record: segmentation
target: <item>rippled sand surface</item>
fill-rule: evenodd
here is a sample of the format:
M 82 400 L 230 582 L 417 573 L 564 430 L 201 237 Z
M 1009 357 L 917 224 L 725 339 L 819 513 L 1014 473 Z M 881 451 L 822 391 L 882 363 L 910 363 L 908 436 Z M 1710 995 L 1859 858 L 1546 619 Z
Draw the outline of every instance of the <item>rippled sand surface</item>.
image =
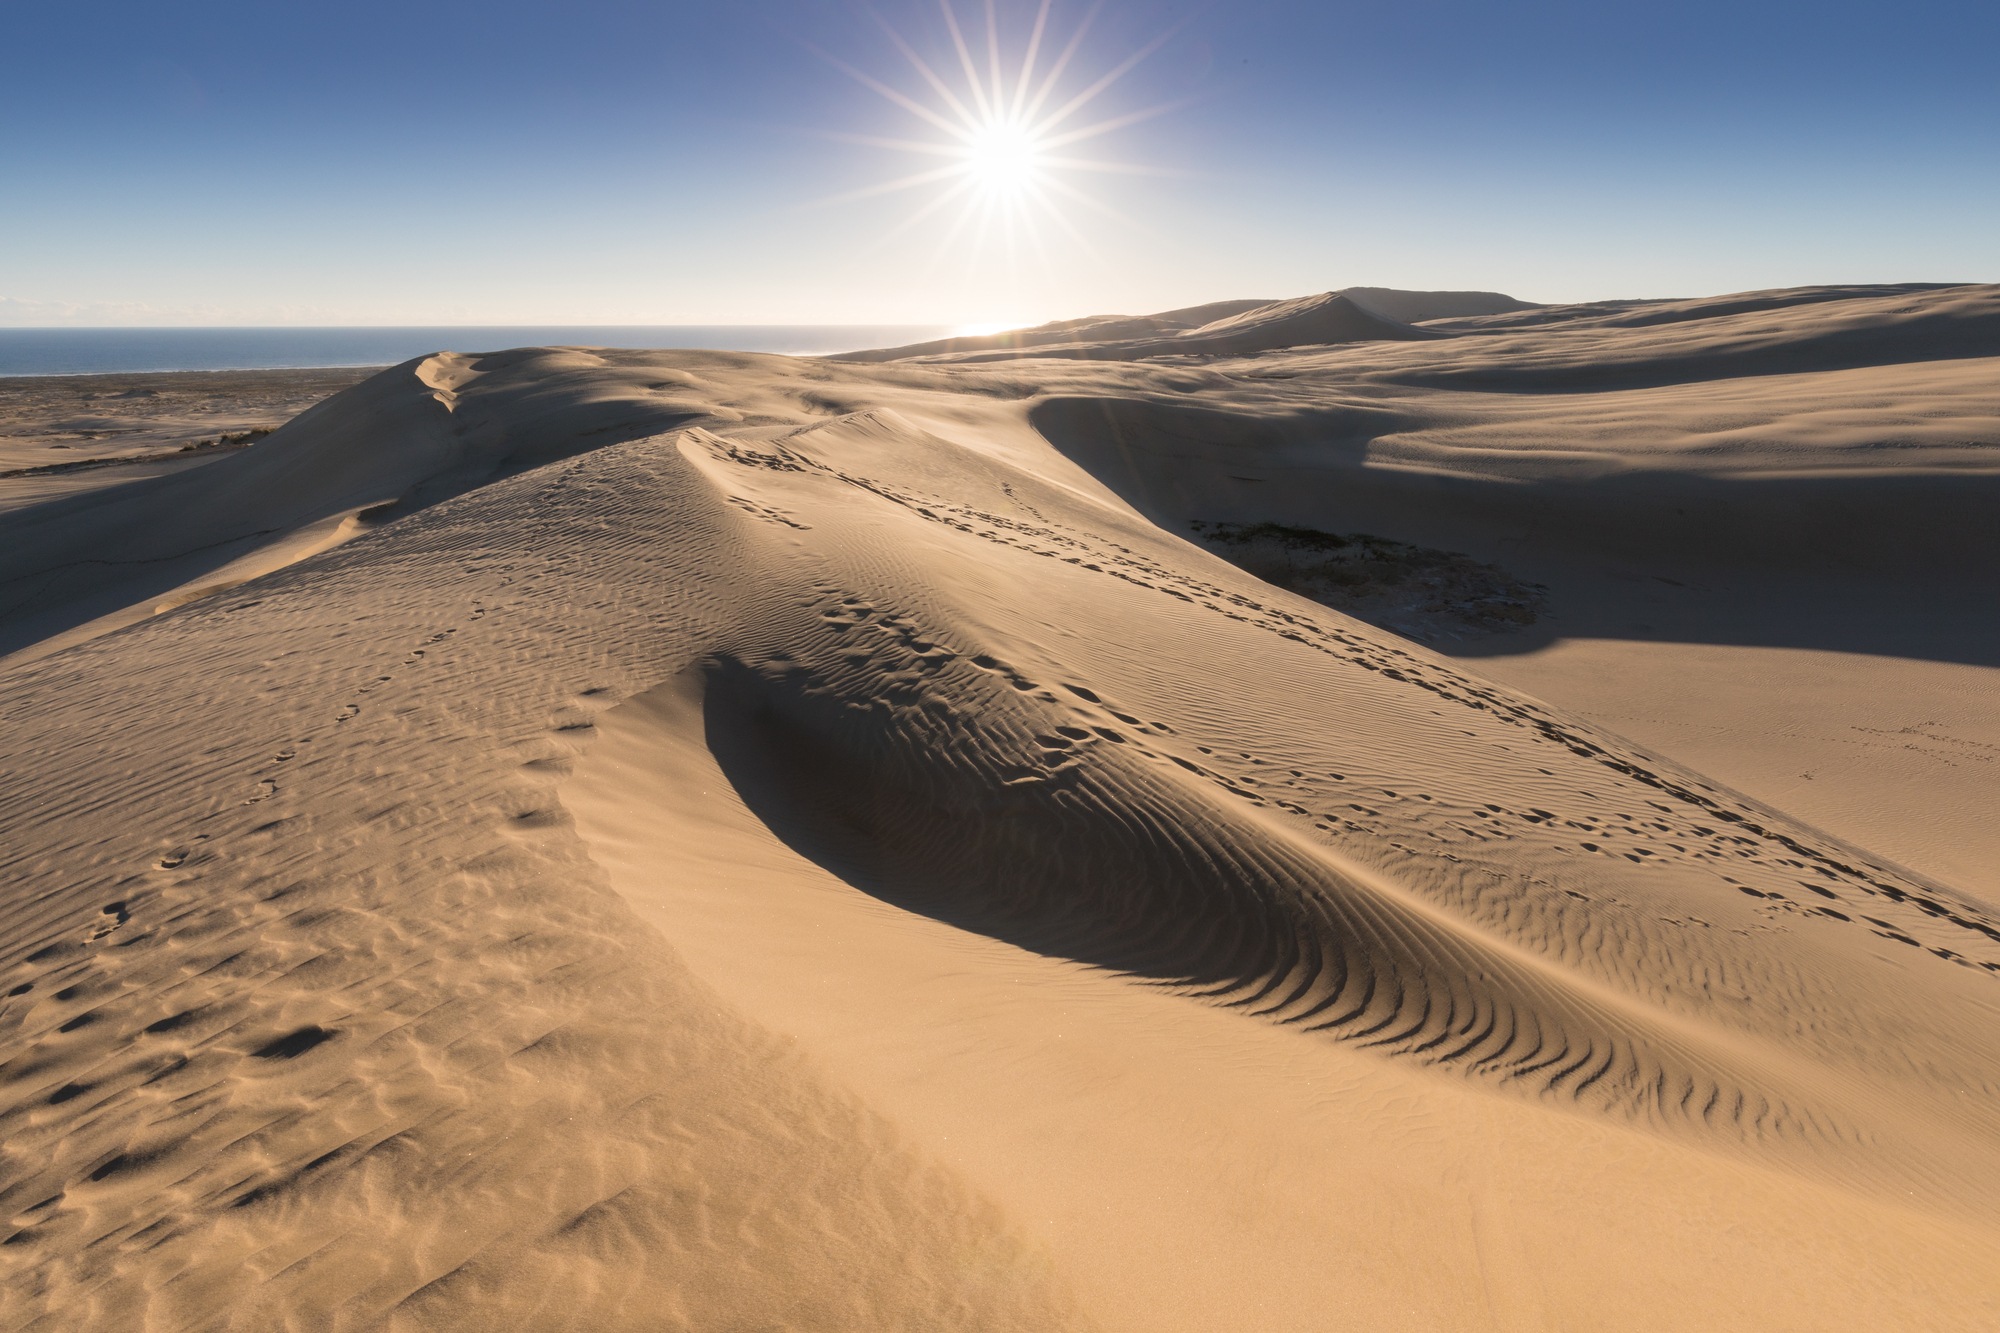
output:
M 1967 1328 L 2000 1322 L 2000 926 L 1978 810 L 1999 794 L 1991 605 L 2000 551 L 2000 289 L 1831 289 L 1399 322 L 1338 297 L 1228 313 L 1187 330 L 1152 325 L 1073 355 L 958 347 L 869 362 L 571 348 L 440 354 L 377 374 L 252 445 L 169 475 L 108 482 L 7 512 L 0 561 L 0 993 L 0 1323 L 19 1328 L 688 1329 Z M 1533 623 L 1497 630 L 1412 601 L 1366 622 L 1261 579 L 1193 524 L 1273 523 L 1462 552 L 1548 590 Z M 1847 734 L 1896 734 L 1897 708 L 1923 714 L 1926 741 L 1841 766 Z M 1788 800 L 1782 774 L 1823 758 L 1822 789 Z

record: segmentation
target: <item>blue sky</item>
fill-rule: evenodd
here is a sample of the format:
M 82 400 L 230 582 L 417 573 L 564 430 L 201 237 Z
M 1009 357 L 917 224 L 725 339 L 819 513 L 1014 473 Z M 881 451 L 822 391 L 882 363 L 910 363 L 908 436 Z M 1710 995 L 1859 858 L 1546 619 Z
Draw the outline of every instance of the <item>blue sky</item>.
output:
M 710 4 L 575 0 L 565 3 L 32 3 L 0 4 L 0 324 L 1000 322 L 1367 285 L 1497 288 L 1539 301 L 1694 294 L 1817 282 L 2000 279 L 2000 4 L 1691 3 L 1653 4 L 1104 0 L 1042 108 L 1054 110 L 1141 50 L 1146 57 L 1080 107 L 1063 128 L 1132 121 L 1053 152 L 1119 168 L 1035 167 L 1046 206 L 984 178 L 912 223 L 957 177 L 895 192 L 861 193 L 916 171 L 963 163 L 862 141 L 950 142 L 941 129 L 853 77 L 861 73 L 935 111 L 945 104 L 889 38 L 891 29 L 969 105 L 966 80 L 937 0 L 755 0 Z M 1010 94 L 1041 0 L 995 0 L 994 19 Z M 1089 11 L 1088 0 L 1052 0 L 1032 90 Z M 955 0 L 954 11 L 982 77 L 988 26 L 983 0 Z

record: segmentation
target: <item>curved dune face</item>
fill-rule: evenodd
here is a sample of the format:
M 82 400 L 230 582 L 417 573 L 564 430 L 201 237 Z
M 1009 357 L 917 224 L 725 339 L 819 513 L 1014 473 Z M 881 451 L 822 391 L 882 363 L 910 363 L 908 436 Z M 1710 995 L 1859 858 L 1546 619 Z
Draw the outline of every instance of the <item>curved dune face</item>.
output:
M 746 805 L 788 846 L 853 886 L 901 907 L 1034 950 L 1169 984 L 1247 1014 L 1525 1088 L 1668 1122 L 1686 1118 L 1744 1135 L 1828 1132 L 1811 1105 L 1788 1105 L 1715 1035 L 1707 1051 L 1697 1031 L 1574 971 L 1348 863 L 1318 840 L 1242 805 L 1251 788 L 1113 727 L 1093 726 L 1066 708 L 1016 703 L 933 646 L 888 669 L 912 680 L 897 698 L 860 681 L 845 689 L 790 659 L 762 673 L 729 659 L 705 668 L 705 731 L 720 768 Z
M 1921 1291 L 1927 1327 L 1989 1328 L 2000 1305 L 2000 922 L 1982 905 L 1385 632 L 1268 586 L 1149 520 L 1174 516 L 1136 487 L 1152 449 L 1180 504 L 1238 463 L 1310 445 L 1278 426 L 1271 365 L 963 368 L 567 349 L 425 360 L 288 427 L 283 475 L 338 477 L 330 493 L 262 486 L 232 459 L 214 513 L 230 534 L 295 532 L 372 497 L 396 503 L 331 548 L 223 591 L 172 598 L 166 574 L 65 573 L 93 606 L 178 604 L 40 657 L 7 662 L 0 812 L 12 879 L 4 901 L 0 1322 L 10 1327 L 1197 1329 L 1895 1327 Z M 75 550 L 107 511 L 198 536 L 187 489 L 140 489 L 36 519 Z M 1425 402 L 1324 391 L 1321 421 L 1351 432 L 1426 430 Z M 1473 336 L 1398 346 L 1457 357 Z
M 851 885 L 895 905 L 1035 951 L 1162 982 L 1279 1023 L 1668 1125 L 1689 1121 L 1736 1135 L 1845 1135 L 1837 1092 L 1778 1091 L 1801 1044 L 1799 1014 L 1853 1005 L 1841 937 L 1811 934 L 1779 952 L 1744 944 L 1761 903 L 1794 903 L 1833 926 L 1864 905 L 1905 918 L 1949 969 L 2000 970 L 1993 924 L 1969 907 L 1949 908 L 1923 888 L 1528 701 L 1512 698 L 1138 535 L 1130 546 L 1101 534 L 1103 519 L 1025 475 L 997 483 L 1023 520 L 911 491 L 882 464 L 910 456 L 934 474 L 954 446 L 879 412 L 797 434 L 753 453 L 698 433 L 682 446 L 737 507 L 813 533 L 814 560 L 788 581 L 779 552 L 765 577 L 813 612 L 759 617 L 760 653 L 724 650 L 698 669 L 707 747 L 744 806 L 786 846 Z M 1229 630 L 1264 648 L 1251 675 L 1226 656 L 1159 701 L 1150 719 L 1105 703 L 1131 688 L 1123 674 L 1162 660 L 1106 646 L 1177 640 L 1204 659 Z M 1082 596 L 1110 642 L 1074 650 L 1031 679 L 1003 630 L 1022 610 Z M 1271 757 L 1189 741 L 1188 727 L 1237 738 L 1331 703 L 1345 716 L 1326 730 L 1302 724 Z M 927 577 L 959 559 L 1013 572 L 1000 599 L 981 605 L 959 580 Z M 1400 737 L 1405 754 L 1370 756 L 1375 779 L 1349 774 L 1357 732 Z M 1843 1059 L 1866 1055 L 1837 1022 L 1803 1040 Z M 1768 1009 L 1717 1015 L 1707 1000 L 1718 986 L 1760 997 Z M 874 569 L 870 552 L 923 552 L 923 572 Z M 806 576 L 854 541 L 858 569 Z M 1527 790 L 1540 804 L 1520 811 L 1479 795 Z M 1924 1022 L 1895 1002 L 1868 1022 Z M 1621 919 L 1615 937 L 1584 945 L 1608 916 Z M 1631 916 L 1624 895 L 1668 916 Z M 912 523 L 898 540 L 869 526 Z M 1434 762 L 1449 745 L 1457 773 Z M 1192 682 L 1224 684 L 1222 700 Z
M 809 1040 L 1015 1210 L 1046 1208 L 1047 1174 L 1096 1190 L 1102 1163 L 1050 1160 L 1041 1141 L 987 1145 L 993 1104 L 1030 1087 L 1037 1103 L 1074 1097 L 1070 1079 L 1145 1101 L 1169 1068 L 1214 1067 L 1218 1041 L 1249 1105 L 1230 1112 L 1283 1144 L 1249 1170 L 1340 1171 L 1254 1088 L 1300 1044 L 1361 1076 L 1484 1089 L 1882 1198 L 1920 1193 L 1945 1211 L 1985 1209 L 1959 1172 L 1993 1170 L 1991 1104 L 1966 1086 L 1992 1087 L 1990 1030 L 1960 1020 L 1996 982 L 1998 925 L 1979 909 L 1550 710 L 1247 579 L 1095 500 L 878 410 L 750 445 L 691 431 L 679 446 L 756 546 L 757 611 L 681 673 L 609 714 L 564 799 L 612 880 L 754 1013 Z M 1119 1037 L 1081 1073 L 1051 1047 L 1074 1039 L 1081 1004 Z M 1004 1092 L 950 1071 L 971 1048 L 1006 1072 Z M 1078 1261 L 1092 1285 L 1133 1270 L 1127 1257 Z M 1243 1272 L 1294 1281 L 1277 1245 Z M 1228 1038 L 1191 1015 L 1200 1009 L 1245 1026 Z M 1102 1241 L 1064 1234 L 1066 1255 Z

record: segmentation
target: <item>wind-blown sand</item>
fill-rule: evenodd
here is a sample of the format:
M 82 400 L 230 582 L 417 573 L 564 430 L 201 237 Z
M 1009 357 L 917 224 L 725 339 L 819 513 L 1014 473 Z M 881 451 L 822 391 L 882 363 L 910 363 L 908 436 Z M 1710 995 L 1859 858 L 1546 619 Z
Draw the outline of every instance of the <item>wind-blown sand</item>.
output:
M 1363 293 L 1127 321 L 1074 356 L 932 348 L 882 361 L 568 349 L 438 355 L 385 372 L 213 463 L 15 510 L 0 557 L 0 828 L 5 828 L 0 1324 L 25 1328 L 1123 1329 L 1968 1328 L 2000 1323 L 2000 931 L 1986 822 L 1902 806 L 1993 807 L 2000 288 L 1819 289 L 1699 302 L 1476 310 L 1414 326 Z M 1497 633 L 1416 605 L 1410 639 L 1271 585 L 1201 543 L 1193 523 L 1280 524 L 1464 553 L 1548 590 L 1534 623 Z M 1834 766 L 1773 795 L 1789 766 L 1914 709 L 1936 752 Z M 1338 326 L 1400 325 L 1410 336 L 1284 347 Z

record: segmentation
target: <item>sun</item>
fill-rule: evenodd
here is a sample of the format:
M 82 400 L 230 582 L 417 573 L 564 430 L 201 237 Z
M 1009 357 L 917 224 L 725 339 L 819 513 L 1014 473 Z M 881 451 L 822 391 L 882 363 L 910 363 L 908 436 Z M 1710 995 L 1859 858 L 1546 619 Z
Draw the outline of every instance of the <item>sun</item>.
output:
M 1045 154 L 1040 141 L 1031 128 L 1009 120 L 995 120 L 982 125 L 971 136 L 964 146 L 965 170 L 977 188 L 991 195 L 1018 194 L 1033 186 L 1045 169 Z
M 1087 120 L 1102 96 L 1175 34 L 1172 28 L 1106 69 L 1091 73 L 1082 52 L 1097 7 L 1086 13 L 1066 39 L 1058 42 L 1051 25 L 1055 0 L 1041 0 L 1012 55 L 995 0 L 984 0 L 982 27 L 969 34 L 951 0 L 937 0 L 950 53 L 947 61 L 930 61 L 878 15 L 874 18 L 916 78 L 916 86 L 899 87 L 821 51 L 822 57 L 914 118 L 922 137 L 895 138 L 824 131 L 829 137 L 931 159 L 933 166 L 823 200 L 828 204 L 928 187 L 933 196 L 880 238 L 884 243 L 958 204 L 957 216 L 939 241 L 939 255 L 957 254 L 974 263 L 991 237 L 1004 241 L 1010 260 L 1022 240 L 1046 254 L 1037 223 L 1047 221 L 1089 246 L 1063 206 L 1073 204 L 1116 213 L 1070 179 L 1084 173 L 1163 174 L 1156 168 L 1076 155 L 1076 146 L 1174 108 L 1163 104 Z

